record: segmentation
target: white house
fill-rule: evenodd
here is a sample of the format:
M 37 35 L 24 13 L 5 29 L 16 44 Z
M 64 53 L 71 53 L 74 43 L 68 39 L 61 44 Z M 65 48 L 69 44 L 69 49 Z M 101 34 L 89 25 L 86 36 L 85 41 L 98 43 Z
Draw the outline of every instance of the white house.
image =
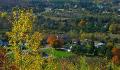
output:
M 101 47 L 105 45 L 105 43 L 99 42 L 100 43 L 95 43 L 95 47 L 97 48 Z

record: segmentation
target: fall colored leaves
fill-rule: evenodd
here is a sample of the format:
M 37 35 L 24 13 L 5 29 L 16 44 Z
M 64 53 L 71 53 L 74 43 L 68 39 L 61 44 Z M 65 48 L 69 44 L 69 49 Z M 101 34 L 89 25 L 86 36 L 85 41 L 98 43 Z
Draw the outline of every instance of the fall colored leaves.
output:
M 47 42 L 51 47 L 58 48 L 62 47 L 64 43 L 64 40 L 58 36 L 53 35 L 49 35 L 51 36 L 48 36 Z
M 120 49 L 118 48 L 113 48 L 112 51 L 113 57 L 112 58 L 112 62 L 116 64 L 120 64 Z
M 6 55 L 5 57 L 6 51 L 6 49 L 2 48 L 0 48 L 0 70 L 5 69 L 6 59 Z

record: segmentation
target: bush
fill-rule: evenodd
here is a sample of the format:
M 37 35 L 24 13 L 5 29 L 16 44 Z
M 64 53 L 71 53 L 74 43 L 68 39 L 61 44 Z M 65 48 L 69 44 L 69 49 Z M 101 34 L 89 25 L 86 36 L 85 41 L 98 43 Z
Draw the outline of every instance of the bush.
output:
M 73 53 L 79 54 L 83 52 L 84 50 L 82 46 L 78 45 L 74 45 L 71 50 Z
M 80 69 L 78 70 L 89 70 L 89 66 L 86 61 L 86 57 L 80 57 Z

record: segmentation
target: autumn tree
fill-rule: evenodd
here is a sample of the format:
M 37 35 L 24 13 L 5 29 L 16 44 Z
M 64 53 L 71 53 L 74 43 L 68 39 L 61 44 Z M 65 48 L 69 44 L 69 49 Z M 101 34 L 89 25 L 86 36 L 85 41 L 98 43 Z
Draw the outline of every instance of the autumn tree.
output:
M 62 47 L 64 43 L 64 42 L 62 38 L 58 38 L 58 37 L 54 35 L 50 35 L 49 37 L 48 35 L 47 43 L 51 46 L 55 48 L 60 47 Z
M 78 24 L 79 28 L 80 26 L 81 32 L 82 32 L 84 28 L 87 23 L 86 20 L 81 19 L 79 23 Z
M 12 17 L 12 21 L 10 18 L 10 22 L 12 23 L 12 28 L 11 32 L 6 33 L 9 35 L 10 39 L 10 44 L 13 46 L 19 45 L 17 44 L 22 42 L 22 40 L 26 40 L 27 42 L 30 33 L 32 32 L 32 25 L 35 19 L 35 16 L 34 18 L 32 10 L 27 10 L 27 11 L 23 9 L 24 10 L 18 9 L 18 11 L 14 10 L 13 11 L 11 19 Z
M 3 18 L 7 18 L 8 16 L 7 12 L 0 12 L 0 17 Z
M 43 35 L 42 34 L 38 32 L 34 32 L 34 33 L 31 37 L 31 38 L 28 43 L 31 49 L 36 50 L 38 49 L 41 44 L 40 43 L 41 39 L 42 41 Z
M 31 10 L 19 9 L 16 11 L 17 10 L 13 10 L 13 13 L 11 14 L 13 14 L 11 22 L 12 22 L 12 31 L 11 32 L 7 32 L 8 35 L 10 39 L 10 41 L 9 41 L 12 46 L 16 46 L 20 45 L 24 43 L 27 43 L 27 45 L 30 49 L 32 47 L 33 50 L 37 49 L 37 47 L 38 47 L 40 43 L 39 43 L 42 38 L 42 34 L 38 32 L 33 33 L 32 29 L 33 30 L 32 26 L 33 28 L 33 24 L 34 22 L 36 17 L 35 16 L 34 14 L 33 16 L 33 11 Z
M 80 39 L 82 40 L 89 39 L 93 40 L 94 39 L 94 35 L 91 33 L 84 33 L 86 32 L 80 34 Z
M 40 57 L 40 55 L 38 55 L 37 51 L 40 46 L 40 41 L 42 40 L 43 36 L 40 32 L 33 32 L 33 24 L 35 20 L 36 16 L 32 14 L 34 13 L 33 12 L 30 8 L 30 10 L 20 9 L 16 9 L 18 10 L 13 10 L 13 12 L 11 18 L 13 19 L 9 19 L 12 24 L 12 28 L 11 32 L 7 32 L 6 34 L 7 34 L 9 38 L 9 42 L 12 47 L 11 49 L 14 54 L 15 58 L 15 61 L 13 62 L 14 66 L 16 64 L 18 66 L 20 66 L 20 70 L 22 70 L 22 67 L 24 67 L 24 64 L 20 65 L 20 61 L 23 62 L 24 62 L 23 60 L 28 58 L 26 55 L 23 55 L 23 50 L 21 45 L 24 44 L 24 46 L 31 50 L 33 51 L 31 52 L 36 52 L 35 56 L 39 56 Z M 33 61 L 35 57 L 33 59 L 32 57 L 30 61 L 28 60 L 26 60 L 26 63 Z M 41 59 L 40 58 L 36 58 L 36 60 L 37 62 L 37 59 Z M 40 65 L 38 64 L 36 63 L 36 65 Z M 32 54 L 31 57 L 33 56 Z M 22 57 L 24 56 L 24 58 Z
M 57 39 L 58 38 L 54 35 L 50 35 L 49 37 L 48 35 L 47 42 L 50 46 L 52 46 Z
M 116 64 L 120 64 L 120 49 L 118 48 L 113 48 L 112 51 L 112 56 L 113 54 L 112 61 L 112 62 Z
M 120 31 L 120 24 L 112 24 L 109 26 L 109 31 L 112 33 L 116 33 L 114 34 L 119 33 L 120 33 L 119 29 Z
M 86 25 L 86 21 L 82 19 L 81 19 L 78 25 L 79 26 L 81 27 Z
M 7 65 L 6 66 L 7 59 L 6 55 L 7 51 L 6 53 L 7 50 L 4 48 L 0 48 L 0 69 L 3 70 L 5 69 Z

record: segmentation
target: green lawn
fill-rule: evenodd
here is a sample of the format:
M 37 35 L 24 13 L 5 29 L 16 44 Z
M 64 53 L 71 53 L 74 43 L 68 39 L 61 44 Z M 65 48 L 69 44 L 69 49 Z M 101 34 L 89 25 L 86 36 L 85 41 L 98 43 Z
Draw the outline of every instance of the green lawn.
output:
M 75 54 L 73 54 L 73 53 L 65 51 L 59 51 L 52 48 L 49 48 L 42 50 L 47 53 L 49 55 L 51 55 L 56 58 L 64 58 L 69 57 Z

